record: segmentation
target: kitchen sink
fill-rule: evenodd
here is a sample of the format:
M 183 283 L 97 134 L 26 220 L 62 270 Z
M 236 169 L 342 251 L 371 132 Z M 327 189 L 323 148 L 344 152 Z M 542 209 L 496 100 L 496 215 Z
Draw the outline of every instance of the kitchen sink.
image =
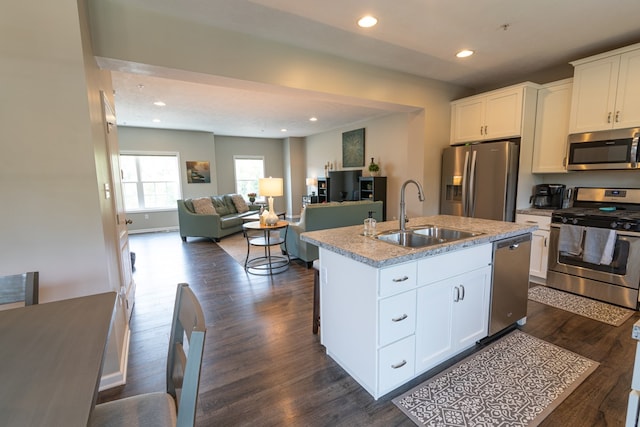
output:
M 444 243 L 445 240 L 429 236 L 414 233 L 410 230 L 404 231 L 395 230 L 397 231 L 390 231 L 382 233 L 376 236 L 377 239 L 385 242 L 407 247 L 424 247 Z
M 464 231 L 453 229 L 444 228 L 436 226 L 427 226 L 425 227 L 420 227 L 412 228 L 411 231 L 416 234 L 422 235 L 439 239 L 444 239 L 445 241 L 458 240 L 476 236 L 482 233 L 476 233 Z
M 427 226 L 425 227 L 418 227 L 410 229 L 404 231 L 400 230 L 392 230 L 381 233 L 376 236 L 377 239 L 391 244 L 406 247 L 416 248 L 437 245 L 479 235 L 480 233 L 475 233 L 452 229 L 450 229 L 434 226 Z

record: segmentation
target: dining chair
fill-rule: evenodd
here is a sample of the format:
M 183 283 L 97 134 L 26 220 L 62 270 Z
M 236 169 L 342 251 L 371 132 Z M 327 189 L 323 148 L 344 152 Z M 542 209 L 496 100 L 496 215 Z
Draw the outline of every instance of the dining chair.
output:
M 166 392 L 147 393 L 97 405 L 92 413 L 89 426 L 151 426 L 156 427 L 165 426 L 190 427 L 194 426 L 202 358 L 206 331 L 204 315 L 198 299 L 185 282 L 178 285 L 172 323 L 167 360 L 166 383 Z M 185 335 L 188 342 L 184 346 Z
M 8 276 L 4 276 L 0 277 L 0 310 L 2 310 L 37 304 L 39 300 L 39 271 L 33 271 L 26 273 Z

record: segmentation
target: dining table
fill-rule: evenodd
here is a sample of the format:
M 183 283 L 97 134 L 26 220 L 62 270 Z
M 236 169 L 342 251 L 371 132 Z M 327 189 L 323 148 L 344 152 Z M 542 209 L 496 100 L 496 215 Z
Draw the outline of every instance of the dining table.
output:
M 115 291 L 0 311 L 0 426 L 86 426 L 96 402 L 108 336 L 110 331 L 116 298 Z

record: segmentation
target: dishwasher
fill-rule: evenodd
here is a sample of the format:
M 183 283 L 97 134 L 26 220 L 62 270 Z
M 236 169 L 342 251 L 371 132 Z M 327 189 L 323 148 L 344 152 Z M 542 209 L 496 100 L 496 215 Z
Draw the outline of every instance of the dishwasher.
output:
M 523 324 L 526 320 L 529 282 L 529 271 L 531 244 L 531 233 L 521 235 L 493 242 L 493 267 L 490 304 L 489 337 L 516 323 Z

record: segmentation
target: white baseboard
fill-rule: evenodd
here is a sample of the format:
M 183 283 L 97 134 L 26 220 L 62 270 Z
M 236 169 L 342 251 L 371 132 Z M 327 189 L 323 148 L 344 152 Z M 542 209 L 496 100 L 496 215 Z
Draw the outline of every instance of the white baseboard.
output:
M 128 361 L 128 357 L 131 331 L 127 323 L 125 334 L 125 338 L 124 342 L 125 346 L 123 350 L 120 362 L 119 371 L 108 375 L 103 375 L 100 382 L 99 391 L 105 390 L 126 384 Z
M 166 232 L 179 231 L 179 227 L 162 227 L 158 228 L 152 228 L 146 229 L 130 230 L 129 229 L 128 234 L 140 234 L 144 233 L 161 232 Z

